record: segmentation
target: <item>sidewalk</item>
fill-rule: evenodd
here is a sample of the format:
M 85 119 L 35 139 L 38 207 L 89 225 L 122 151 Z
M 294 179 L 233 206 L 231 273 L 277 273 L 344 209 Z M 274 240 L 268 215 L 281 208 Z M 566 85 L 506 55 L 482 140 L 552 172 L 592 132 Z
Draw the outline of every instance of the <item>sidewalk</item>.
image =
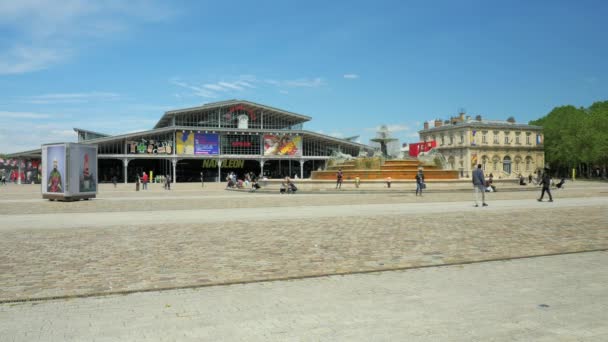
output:
M 608 341 L 608 267 L 608 252 L 594 252 L 455 266 L 308 279 L 159 292 L 140 293 L 129 295 L 0 305 L 0 335 L 4 341 L 314 341 L 529 341 L 544 342 L 567 341 Z

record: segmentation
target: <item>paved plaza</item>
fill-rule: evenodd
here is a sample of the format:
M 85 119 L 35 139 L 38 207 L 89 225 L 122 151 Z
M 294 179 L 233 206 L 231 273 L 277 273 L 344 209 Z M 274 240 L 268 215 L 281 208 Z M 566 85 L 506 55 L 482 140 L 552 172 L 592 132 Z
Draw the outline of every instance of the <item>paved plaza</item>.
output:
M 92 340 L 142 340 L 224 340 L 335 340 L 391 340 L 409 338 L 424 340 L 527 340 L 524 333 L 541 329 L 537 339 L 551 341 L 563 331 L 565 340 L 600 340 L 608 331 L 585 320 L 594 313 L 607 312 L 608 298 L 605 269 L 608 240 L 608 184 L 595 182 L 576 182 L 554 192 L 555 203 L 537 202 L 538 188 L 512 187 L 487 195 L 489 208 L 473 208 L 472 191 L 462 191 L 464 182 L 441 186 L 419 198 L 414 195 L 410 184 L 397 184 L 392 188 L 334 191 L 331 185 L 292 195 L 279 195 L 277 190 L 257 193 L 224 190 L 222 184 L 178 184 L 169 192 L 152 183 L 150 190 L 135 192 L 132 185 L 101 185 L 98 199 L 71 203 L 40 200 L 39 187 L 10 185 L 0 188 L 0 323 L 0 335 L 16 340 Z M 562 306 L 539 307 L 545 285 Z M 576 326 L 559 328 L 556 322 L 578 312 L 583 319 Z M 449 323 L 450 315 L 472 320 Z M 185 318 L 189 323 L 168 319 L 166 315 Z M 501 315 L 494 305 L 507 305 Z M 520 311 L 518 305 L 529 305 L 530 311 Z M 52 313 L 65 310 L 65 314 L 55 318 Z M 496 285 L 499 291 L 493 296 L 489 293 Z M 548 321 L 538 315 L 552 315 Z

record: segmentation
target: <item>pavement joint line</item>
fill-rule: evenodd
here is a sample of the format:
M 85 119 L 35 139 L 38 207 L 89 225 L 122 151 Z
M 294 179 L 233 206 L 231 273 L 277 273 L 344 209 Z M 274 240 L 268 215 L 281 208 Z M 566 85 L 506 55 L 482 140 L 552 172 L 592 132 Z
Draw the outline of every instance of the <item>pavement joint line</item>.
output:
M 158 292 L 193 289 L 224 286 L 239 285 L 297 280 L 310 279 L 327 277 L 378 273 L 433 268 L 486 263 L 493 262 L 509 261 L 566 255 L 587 253 L 608 252 L 608 248 L 601 248 L 599 249 L 573 251 L 531 255 L 465 261 L 449 263 L 426 265 L 386 268 L 370 270 L 341 272 L 305 275 L 240 281 L 230 281 L 207 284 L 196 284 L 180 286 L 156 288 L 151 288 L 106 292 L 96 292 L 70 295 L 41 297 L 14 299 L 0 299 L 0 305 L 10 304 L 42 302 L 86 298 L 128 295 L 138 293 Z

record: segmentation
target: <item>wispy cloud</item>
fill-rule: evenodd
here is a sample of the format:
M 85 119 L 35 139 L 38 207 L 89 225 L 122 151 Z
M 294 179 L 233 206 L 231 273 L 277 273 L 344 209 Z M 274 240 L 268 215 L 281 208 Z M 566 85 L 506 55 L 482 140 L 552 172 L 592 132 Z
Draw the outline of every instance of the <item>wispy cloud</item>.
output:
M 171 79 L 170 82 L 171 83 L 180 87 L 191 90 L 193 91 L 193 95 L 208 98 L 218 98 L 217 94 L 201 87 L 192 85 L 186 82 L 184 82 L 178 79 Z
M 314 78 L 304 78 L 288 80 L 264 79 L 261 83 L 277 87 L 282 89 L 289 88 L 316 88 L 321 87 L 327 85 L 324 79 L 320 77 Z
M 169 80 L 171 84 L 193 91 L 191 95 L 209 98 L 217 98 L 226 94 L 232 94 L 269 86 L 278 88 L 280 94 L 288 94 L 288 89 L 301 87 L 308 88 L 313 88 L 320 87 L 325 85 L 325 81 L 321 77 L 313 78 L 305 78 L 289 80 L 259 79 L 253 75 L 242 75 L 231 81 L 224 80 L 212 83 L 206 83 L 199 86 L 184 81 L 179 78 L 173 78 Z M 174 97 L 180 98 L 184 97 L 184 94 L 173 94 Z
M 93 101 L 108 101 L 117 100 L 121 98 L 119 94 L 108 92 L 87 92 L 83 93 L 61 93 L 47 94 L 25 97 L 22 102 L 37 104 L 66 103 L 85 103 Z
M 403 124 L 391 124 L 389 125 L 385 125 L 387 128 L 389 132 L 394 132 L 394 133 L 398 132 L 407 131 L 411 130 L 410 126 Z M 364 129 L 367 131 L 371 131 L 376 132 L 380 130 L 382 126 L 378 126 L 374 127 L 370 127 Z
M 0 54 L 0 75 L 13 74 L 18 74 L 41 70 L 48 68 L 49 66 L 59 62 L 69 57 L 70 52 L 66 50 L 62 50 L 55 48 L 35 47 L 19 45 L 15 45 L 6 52 Z
M 0 118 L 24 119 L 42 119 L 49 118 L 52 116 L 48 114 L 39 113 L 27 112 L 16 112 L 4 111 L 0 111 Z
M 119 33 L 123 35 L 132 27 L 144 22 L 156 22 L 169 20 L 177 14 L 172 8 L 161 4 L 154 0 L 146 1 L 125 1 L 113 0 L 98 2 L 83 0 L 64 0 L 60 2 L 35 0 L 21 0 L 17 1 L 0 1 L 0 31 L 12 33 L 3 37 L 4 49 L 5 53 L 0 54 L 0 74 L 21 74 L 45 69 L 68 60 L 78 54 L 78 50 L 93 39 L 111 39 Z
M 325 85 L 325 84 L 322 78 L 316 78 L 312 79 L 306 79 L 290 80 L 282 82 L 285 86 L 290 87 L 319 87 Z
M 357 74 L 345 74 L 344 73 L 343 78 L 348 79 L 358 79 L 359 77 L 359 75 Z

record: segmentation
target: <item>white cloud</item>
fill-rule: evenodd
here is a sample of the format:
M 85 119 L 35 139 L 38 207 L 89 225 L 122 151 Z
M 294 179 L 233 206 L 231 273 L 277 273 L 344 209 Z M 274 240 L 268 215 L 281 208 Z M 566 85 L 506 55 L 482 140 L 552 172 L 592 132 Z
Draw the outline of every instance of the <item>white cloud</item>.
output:
M 238 83 L 238 82 L 233 83 L 223 82 L 219 82 L 218 85 L 225 88 L 235 90 L 243 90 L 243 87 L 239 86 Z
M 183 88 L 188 89 L 193 91 L 193 95 L 208 98 L 216 98 L 219 96 L 214 92 L 210 91 L 197 86 L 194 86 L 187 83 L 179 80 L 177 79 L 173 79 L 169 81 L 175 85 L 179 86 Z
M 282 82 L 282 84 L 288 87 L 319 87 L 324 85 L 324 83 L 323 79 L 319 78 L 315 78 L 313 79 L 306 79 L 290 80 Z
M 225 89 L 221 86 L 214 84 L 206 84 L 202 86 L 204 87 L 215 91 L 224 91 Z
M 327 135 L 338 138 L 343 138 L 346 136 L 342 133 L 338 132 L 332 132 Z
M 279 89 L 279 93 L 284 94 L 288 93 L 288 88 L 294 88 L 303 87 L 314 88 L 324 86 L 325 84 L 324 80 L 320 77 L 312 79 L 306 78 L 291 80 L 280 80 L 266 79 L 260 80 L 252 75 L 242 75 L 233 81 L 228 81 L 224 80 L 213 83 L 206 83 L 201 86 L 193 85 L 178 78 L 173 78 L 168 81 L 173 84 L 192 91 L 191 95 L 209 98 L 215 98 L 229 94 L 255 89 L 259 86 L 273 86 Z M 181 98 L 185 94 L 174 94 L 173 97 Z
M 394 133 L 404 131 L 409 131 L 410 129 L 411 128 L 407 125 L 403 124 L 393 124 L 389 125 L 385 125 L 387 128 L 389 132 Z M 370 131 L 377 132 L 379 131 L 382 125 L 378 125 L 380 126 L 364 128 L 366 131 Z
M 342 76 L 346 79 L 358 79 L 359 77 L 359 75 L 357 74 L 345 74 Z
M 70 52 L 51 48 L 25 46 L 21 45 L 16 45 L 6 52 L 1 54 L 0 55 L 0 75 L 13 74 L 18 74 L 41 70 L 45 69 L 52 65 L 57 63 L 65 59 L 69 56 Z
M 387 126 L 389 131 L 392 132 L 396 132 L 407 131 L 410 129 L 407 125 L 401 124 L 395 124 L 393 125 L 389 125 Z
M 108 101 L 117 100 L 121 98 L 119 94 L 107 92 L 86 92 L 84 93 L 61 93 L 47 94 L 25 97 L 24 102 L 29 103 L 40 104 L 63 103 L 85 103 L 93 101 Z
M 52 115 L 40 113 L 26 112 L 18 112 L 0 111 L 0 118 L 24 119 L 37 119 L 50 118 L 51 116 Z
M 45 69 L 68 60 L 76 55 L 81 46 L 88 45 L 95 39 L 110 39 L 119 35 L 124 36 L 131 26 L 135 26 L 142 22 L 155 22 L 168 20 L 177 14 L 170 8 L 153 1 L 126 1 L 112 0 L 100 2 L 81 0 L 46 1 L 40 0 L 0 1 L 0 31 L 12 33 L 3 37 L 4 53 L 0 54 L 0 74 L 21 74 Z

